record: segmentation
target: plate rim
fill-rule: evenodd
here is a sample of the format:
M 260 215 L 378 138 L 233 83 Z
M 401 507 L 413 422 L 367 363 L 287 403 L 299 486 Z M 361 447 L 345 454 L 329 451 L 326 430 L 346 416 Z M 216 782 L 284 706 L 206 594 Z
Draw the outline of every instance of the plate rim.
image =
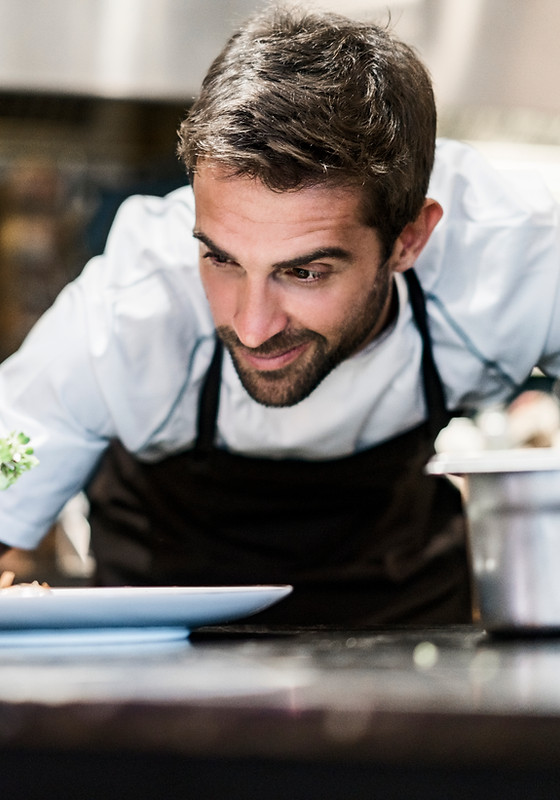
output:
M 255 584 L 243 586 L 169 587 L 57 587 L 25 593 L 7 591 L 0 598 L 0 631 L 40 629 L 77 629 L 149 627 L 183 627 L 190 631 L 203 626 L 229 622 L 256 614 L 281 600 L 293 591 L 292 584 Z M 189 607 L 189 599 L 197 602 Z
M 560 471 L 560 451 L 552 448 L 522 448 L 507 450 L 493 450 L 459 453 L 442 453 L 434 456 L 426 463 L 425 470 L 430 475 L 493 473 L 528 472 L 543 472 Z

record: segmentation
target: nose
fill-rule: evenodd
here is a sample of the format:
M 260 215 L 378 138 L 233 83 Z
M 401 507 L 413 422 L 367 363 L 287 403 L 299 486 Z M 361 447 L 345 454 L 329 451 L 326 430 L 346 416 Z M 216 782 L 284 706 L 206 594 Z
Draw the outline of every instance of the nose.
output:
M 287 314 L 283 308 L 279 288 L 271 285 L 270 279 L 264 278 L 252 279 L 247 276 L 244 280 L 240 281 L 233 324 L 234 329 L 239 339 L 246 347 L 255 348 L 286 328 L 288 320 Z

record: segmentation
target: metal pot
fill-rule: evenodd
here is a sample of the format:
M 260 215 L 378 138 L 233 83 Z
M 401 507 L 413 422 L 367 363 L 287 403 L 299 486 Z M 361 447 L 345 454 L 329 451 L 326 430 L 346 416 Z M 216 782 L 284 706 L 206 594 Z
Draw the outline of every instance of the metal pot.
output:
M 428 473 L 435 475 L 461 475 L 464 479 L 464 495 L 468 526 L 468 536 L 476 611 L 482 625 L 489 631 L 516 632 L 560 631 L 560 452 L 552 449 L 488 451 L 470 455 L 442 454 L 434 457 L 426 467 Z

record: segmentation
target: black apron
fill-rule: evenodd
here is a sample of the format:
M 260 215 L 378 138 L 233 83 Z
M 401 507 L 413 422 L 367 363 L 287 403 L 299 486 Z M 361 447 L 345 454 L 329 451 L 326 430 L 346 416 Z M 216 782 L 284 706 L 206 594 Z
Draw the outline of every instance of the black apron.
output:
M 415 321 L 423 341 L 423 380 L 428 412 L 426 423 L 358 454 L 326 461 L 256 458 L 233 454 L 214 446 L 221 375 L 222 346 L 218 342 L 200 398 L 196 447 L 150 464 L 136 459 L 117 442 L 112 442 L 88 491 L 91 505 L 92 547 L 97 563 L 98 585 L 242 585 L 290 583 L 295 591 L 279 604 L 251 618 L 254 623 L 297 625 L 343 625 L 356 627 L 392 623 L 434 624 L 471 622 L 471 604 L 461 495 L 446 479 L 424 475 L 423 468 L 433 451 L 434 436 L 449 421 L 440 380 L 433 359 L 422 290 L 413 271 L 405 272 Z

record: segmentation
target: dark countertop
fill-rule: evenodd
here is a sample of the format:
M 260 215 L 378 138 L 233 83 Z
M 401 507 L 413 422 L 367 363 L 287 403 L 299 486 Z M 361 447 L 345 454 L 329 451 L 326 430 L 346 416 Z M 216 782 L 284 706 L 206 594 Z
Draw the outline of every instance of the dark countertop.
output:
M 0 768 L 10 797 L 136 797 L 184 797 L 196 785 L 195 797 L 223 797 L 353 798 L 377 796 L 404 797 L 553 797 L 560 793 L 560 638 L 495 639 L 477 628 L 450 628 L 353 631 L 274 631 L 259 629 L 202 629 L 183 642 L 85 647 L 0 647 Z

